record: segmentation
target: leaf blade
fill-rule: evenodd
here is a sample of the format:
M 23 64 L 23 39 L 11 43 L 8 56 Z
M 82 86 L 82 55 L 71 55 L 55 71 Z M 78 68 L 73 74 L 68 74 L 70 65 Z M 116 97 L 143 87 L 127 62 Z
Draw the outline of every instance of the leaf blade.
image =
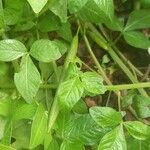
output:
M 0 41 L 0 61 L 12 61 L 21 57 L 27 53 L 27 50 L 25 46 L 19 41 L 12 39 L 6 39 L 8 40 L 4 40 Z
M 15 84 L 18 90 L 27 103 L 31 103 L 37 92 L 40 86 L 41 80 L 40 74 L 39 73 L 37 69 L 33 63 L 29 55 L 27 55 L 22 59 L 20 72 L 16 73 L 15 74 L 14 78 Z
M 108 107 L 100 107 L 96 106 L 91 108 L 90 109 L 90 114 L 95 122 L 100 125 L 100 126 L 104 128 L 106 127 L 110 127 L 115 126 L 121 123 L 122 122 L 122 118 L 121 114 L 112 108 Z

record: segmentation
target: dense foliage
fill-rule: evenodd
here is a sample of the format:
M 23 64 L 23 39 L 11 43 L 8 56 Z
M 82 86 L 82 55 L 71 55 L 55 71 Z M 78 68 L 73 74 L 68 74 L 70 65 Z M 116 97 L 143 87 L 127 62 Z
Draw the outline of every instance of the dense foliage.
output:
M 150 0 L 44 0 L 0 0 L 0 104 L 0 150 L 26 150 L 30 149 L 37 150 L 137 150 L 146 150 L 150 149 L 150 129 L 149 125 L 150 109 L 150 99 L 149 95 L 150 81 L 149 75 L 150 67 L 146 67 L 146 72 L 142 71 L 132 62 L 133 52 L 135 57 L 140 53 L 141 57 L 136 59 L 145 65 L 149 65 L 150 43 L 149 36 L 150 20 Z M 126 49 L 124 53 L 121 49 Z

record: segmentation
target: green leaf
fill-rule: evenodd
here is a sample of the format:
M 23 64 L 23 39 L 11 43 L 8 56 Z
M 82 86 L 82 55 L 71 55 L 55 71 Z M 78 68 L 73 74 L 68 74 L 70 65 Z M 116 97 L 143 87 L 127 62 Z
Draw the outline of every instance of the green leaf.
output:
M 65 39 L 66 41 L 71 42 L 73 38 L 72 35 L 71 26 L 69 22 L 65 22 L 67 23 L 62 24 L 60 28 L 58 29 L 60 30 L 57 30 L 58 35 Z
M 150 99 L 141 95 L 135 95 L 133 99 L 133 105 L 132 106 L 136 112 L 138 116 L 142 118 L 146 118 L 150 117 L 150 106 L 149 108 L 150 104 Z
M 55 2 L 51 8 L 50 6 L 50 10 L 61 19 L 61 22 L 66 22 L 67 20 L 67 0 L 59 0 L 55 1 Z
M 107 17 L 111 20 L 114 16 L 114 5 L 113 0 L 93 0 L 105 15 Z
M 52 137 L 51 133 L 47 133 L 45 136 L 44 141 L 44 150 L 48 150 L 48 149 L 52 142 L 53 143 L 54 143 Z M 53 144 L 52 143 L 52 145 L 53 145 Z
M 37 92 L 40 86 L 41 80 L 40 75 L 37 69 L 33 63 L 30 57 L 28 56 L 30 55 L 27 55 L 22 59 L 20 71 L 19 73 L 15 73 L 14 79 L 15 83 L 16 86 L 18 90 L 22 96 L 25 100 L 26 102 L 31 103 Z
M 73 108 L 72 111 L 79 114 L 84 114 L 88 113 L 88 108 L 84 100 L 82 99 L 80 99 Z
M 134 96 L 136 95 L 136 92 L 131 90 L 132 91 L 129 91 L 127 95 L 122 98 L 122 107 L 126 107 L 126 108 L 131 105 L 132 105 Z
M 122 33 L 124 34 L 124 37 L 127 43 L 132 46 L 135 47 L 143 49 L 148 49 L 150 46 L 150 39 L 149 41 L 148 37 L 145 36 L 142 32 L 134 31 L 128 31 L 130 32 L 126 32 Z
M 22 121 L 18 122 L 18 120 L 14 126 L 16 127 L 13 129 L 13 133 L 12 136 L 15 140 L 16 141 L 12 143 L 12 147 L 16 148 L 17 150 L 22 149 L 28 149 L 29 147 L 30 131 L 31 133 L 30 129 L 31 131 L 31 124 L 30 124 L 26 121 L 27 122 Z
M 140 141 L 142 140 L 138 140 L 130 136 L 131 137 L 127 136 L 129 137 L 126 137 L 128 150 L 149 150 L 150 148 L 150 139 L 144 140 Z
M 40 104 L 37 109 L 36 113 L 34 117 L 31 129 L 31 130 L 30 146 L 28 146 L 32 149 L 36 147 L 44 142 L 44 138 L 47 132 L 47 113 L 46 113 L 44 108 L 42 104 Z
M 94 120 L 93 120 L 89 114 L 84 114 L 86 115 L 75 116 L 70 119 L 65 125 L 65 127 L 63 131 L 64 139 L 66 139 L 68 141 L 82 143 L 85 145 L 92 145 L 97 144 L 97 143 L 104 135 L 105 134 L 111 129 L 107 128 L 104 129 L 97 125 Z M 58 119 L 61 121 L 61 118 Z
M 7 100 L 1 100 L 0 103 L 0 115 L 3 116 L 8 117 L 10 110 L 10 101 L 6 99 Z
M 44 150 L 60 150 L 60 148 L 58 142 L 54 139 L 53 138 L 49 145 L 47 149 L 44 148 Z
M 12 129 L 12 120 L 8 120 L 5 126 L 4 136 L 3 137 L 1 141 L 1 144 L 8 145 L 8 147 L 11 143 Z
M 0 41 L 0 61 L 11 61 L 17 59 L 21 57 L 27 53 L 27 50 L 25 46 L 19 41 L 12 39 L 6 39 L 8 40 L 4 40 Z
M 108 22 L 105 22 L 105 25 L 110 29 L 113 31 L 118 31 L 122 32 L 124 28 L 124 20 L 122 20 L 119 18 L 115 16 L 111 19 L 109 20 L 106 21 Z
M 100 125 L 100 126 L 104 128 L 106 127 L 110 127 L 118 125 L 122 122 L 122 118 L 121 114 L 112 108 L 108 107 L 99 107 L 98 106 L 90 108 L 90 114 L 96 123 Z
M 9 65 L 5 62 L 0 62 L 0 77 L 2 75 L 6 75 L 7 72 L 8 74 L 9 69 Z
M 19 23 L 20 16 L 21 16 L 19 11 L 11 8 L 5 8 L 4 11 L 4 16 L 5 24 L 8 25 L 15 25 L 18 21 Z
M 60 150 L 85 150 L 85 148 L 83 144 L 79 143 L 73 143 L 66 141 L 64 141 L 61 145 Z
M 129 133 L 130 133 L 130 135 L 139 140 L 145 140 L 150 137 L 150 127 L 141 122 L 137 121 L 126 121 L 128 122 L 124 122 L 124 125 Z
M 40 31 L 44 32 L 48 32 L 55 31 L 59 29 L 60 29 L 61 25 L 60 19 L 53 13 L 50 11 L 49 11 L 45 14 L 40 16 L 39 19 L 37 26 Z M 52 21 L 49 21 L 50 20 Z
M 35 26 L 35 23 L 32 21 L 28 21 L 26 22 L 20 23 L 16 25 L 14 30 L 17 31 L 27 31 L 31 29 Z
M 68 8 L 70 12 L 71 13 L 75 13 L 79 11 L 87 2 L 89 0 L 83 0 L 85 1 L 81 0 L 68 0 Z
M 31 48 L 30 54 L 36 59 L 43 62 L 51 62 L 60 58 L 61 56 L 60 49 L 63 48 L 59 46 L 56 41 L 52 41 L 45 39 L 46 40 L 42 39 L 40 40 L 38 40 L 34 42 Z
M 37 104 L 36 103 L 28 104 L 21 100 L 19 100 L 15 105 L 15 110 L 13 114 L 13 120 L 29 119 L 33 119 L 34 116 L 37 108 Z
M 103 80 L 97 73 L 91 72 L 86 72 L 81 75 L 81 79 L 83 83 L 85 90 L 86 90 L 91 93 L 96 94 L 104 94 L 106 91 L 106 89 L 104 85 L 103 84 Z
M 0 149 L 3 150 L 17 150 L 13 148 L 12 147 L 1 144 L 0 145 Z
M 66 111 L 69 110 L 71 110 L 74 106 L 80 99 L 82 96 L 84 89 L 82 83 L 79 78 L 80 77 L 75 77 L 73 78 L 68 80 L 62 83 L 61 84 L 59 88 L 58 95 L 57 94 L 60 106 L 60 109 L 62 109 Z
M 141 4 L 143 8 L 149 8 L 150 6 L 150 1 L 148 0 L 140 0 Z
M 2 139 L 4 135 L 6 122 L 7 122 L 5 118 L 4 120 L 4 118 L 0 116 L 0 141 Z
M 113 0 L 100 0 L 102 1 L 96 0 L 88 0 L 88 2 L 83 6 L 81 10 L 77 12 L 78 17 L 83 20 L 86 21 L 92 22 L 94 23 L 98 23 L 102 22 L 103 23 L 108 21 L 106 20 L 110 20 L 113 19 L 114 15 L 114 9 Z
M 105 135 L 100 142 L 98 149 L 99 150 L 107 150 L 105 149 L 110 150 L 127 150 L 126 142 L 122 126 L 119 126 L 117 127 Z
M 35 13 L 39 13 L 41 11 L 48 1 L 49 0 L 27 0 Z
M 137 10 L 133 11 L 130 15 L 126 26 L 124 30 L 127 31 L 135 30 L 136 29 L 140 29 L 149 28 L 150 26 L 150 10 L 148 9 L 145 9 L 141 10 Z
M 62 112 L 60 112 L 58 116 L 54 127 L 55 127 L 55 130 L 57 134 L 58 135 L 62 138 L 64 139 L 66 135 L 66 131 L 70 123 L 71 121 L 72 123 L 72 120 L 73 116 L 71 112 L 66 112 L 68 113 L 64 112 L 66 113 Z

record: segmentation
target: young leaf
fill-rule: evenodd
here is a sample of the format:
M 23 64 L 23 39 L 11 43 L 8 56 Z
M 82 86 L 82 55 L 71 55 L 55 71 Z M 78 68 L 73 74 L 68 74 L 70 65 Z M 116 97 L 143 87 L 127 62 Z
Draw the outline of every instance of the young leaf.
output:
M 55 2 L 51 8 L 50 6 L 50 10 L 61 19 L 61 22 L 66 22 L 67 20 L 67 0 L 59 0 L 55 1 Z
M 104 128 L 106 127 L 110 127 L 118 125 L 122 122 L 122 118 L 121 114 L 112 108 L 108 107 L 99 107 L 98 106 L 90 108 L 90 114 L 95 122 L 100 125 L 100 126 Z
M 127 150 L 126 142 L 122 126 L 119 126 L 117 127 L 105 135 L 100 142 L 98 149 L 99 150 L 107 150 L 105 149 L 110 150 Z
M 3 150 L 17 150 L 13 148 L 12 147 L 1 144 L 0 145 L 0 149 Z
M 136 31 L 128 31 L 130 32 L 126 32 L 122 33 L 124 34 L 124 37 L 127 43 L 132 46 L 143 49 L 148 49 L 150 46 L 150 41 L 143 33 Z
M 126 121 L 128 122 L 124 122 L 124 125 L 127 130 L 130 134 L 130 135 L 139 140 L 145 140 L 150 137 L 150 127 L 141 122 L 137 121 Z
M 49 0 L 27 0 L 31 6 L 33 10 L 35 13 L 39 13 L 41 11 L 48 1 Z
M 79 78 L 80 77 L 75 77 L 73 78 L 68 80 L 62 83 L 59 88 L 58 94 L 58 98 L 60 106 L 60 109 L 62 109 L 66 111 L 69 110 L 71 110 L 74 106 L 80 99 L 82 96 L 84 90 L 83 85 Z
M 148 9 L 145 9 L 141 10 L 137 10 L 133 11 L 130 15 L 126 26 L 124 30 L 127 31 L 135 30 L 136 29 L 140 29 L 149 28 L 150 26 L 150 10 Z
M 31 103 L 37 92 L 40 86 L 41 80 L 40 75 L 37 69 L 33 63 L 30 57 L 28 56 L 30 55 L 26 55 L 22 60 L 21 64 L 21 68 L 19 73 L 15 73 L 14 79 L 15 83 L 15 84 L 18 90 L 22 96 L 24 98 L 26 102 Z
M 12 39 L 6 39 L 8 40 L 4 40 L 0 41 L 0 61 L 11 61 L 21 57 L 27 53 L 27 50 L 25 46 L 19 41 Z
M 85 148 L 83 144 L 76 142 L 78 143 L 73 143 L 66 141 L 64 141 L 61 145 L 60 150 L 85 150 Z
M 86 90 L 91 93 L 96 94 L 104 94 L 106 90 L 105 86 L 103 84 L 103 80 L 97 73 L 91 72 L 86 72 L 82 74 L 81 77 L 85 90 Z
M 44 108 L 42 104 L 40 104 L 37 109 L 36 113 L 34 117 L 31 129 L 31 130 L 30 146 L 28 146 L 32 149 L 41 144 L 44 142 L 44 138 L 46 134 L 47 130 L 47 115 Z
M 45 39 L 46 40 L 42 39 L 40 40 L 38 40 L 34 42 L 31 48 L 30 54 L 36 59 L 43 62 L 47 62 L 45 63 L 51 62 L 60 58 L 61 56 L 60 49 L 63 48 L 59 46 L 56 41 L 52 41 Z

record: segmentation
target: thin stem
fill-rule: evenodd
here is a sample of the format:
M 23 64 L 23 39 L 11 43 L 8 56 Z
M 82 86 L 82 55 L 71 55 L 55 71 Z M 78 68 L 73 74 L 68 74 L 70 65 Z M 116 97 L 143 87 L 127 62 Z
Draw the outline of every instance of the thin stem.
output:
M 141 77 L 143 76 L 143 73 L 139 70 L 127 59 L 115 45 L 112 45 L 114 50 L 115 50 L 115 51 L 122 59 L 125 63 L 129 65 L 129 67 L 133 70 Z
M 111 45 L 107 44 L 107 49 L 105 49 L 116 63 L 117 63 L 129 79 L 134 83 L 138 83 L 138 81 L 131 72 L 128 68 L 122 61 L 119 57 L 110 46 Z M 101 38 L 100 39 L 98 35 L 97 34 L 97 33 L 92 32 L 88 32 L 91 38 L 101 47 L 102 43 Z M 148 96 L 144 89 L 138 89 L 140 93 L 144 96 L 148 97 Z M 106 42 L 105 43 L 106 45 Z
M 84 40 L 88 50 L 90 54 L 98 69 L 102 76 L 106 82 L 107 84 L 112 85 L 111 81 L 109 80 L 105 73 L 103 69 L 99 63 L 91 48 L 91 47 L 87 38 L 85 34 L 83 37 L 84 37 Z
M 141 118 L 139 118 L 134 109 L 133 109 L 130 105 L 128 109 L 136 119 L 143 122 Z
M 54 73 L 56 77 L 57 82 L 59 82 L 59 76 L 58 69 L 57 65 L 55 61 L 52 62 L 52 63 L 54 71 Z
M 116 45 L 122 36 L 122 33 L 120 33 L 117 38 L 113 41 L 113 45 Z
M 119 90 L 117 96 L 118 94 L 118 109 L 120 113 L 121 111 L 121 94 Z
M 118 91 L 131 89 L 146 88 L 150 88 L 150 82 L 143 82 L 141 83 L 129 84 L 115 85 L 105 85 L 107 90 L 110 91 Z M 42 89 L 56 89 L 58 86 L 58 84 L 44 84 L 39 87 Z M 0 85 L 0 88 L 7 89 L 12 89 L 16 87 L 12 84 L 7 86 L 3 85 Z
M 143 73 L 134 66 L 121 52 L 116 46 L 112 41 L 111 43 L 111 41 L 105 30 L 101 24 L 100 26 L 99 26 L 101 31 L 105 37 L 106 39 L 110 44 L 110 45 L 115 51 L 119 56 L 122 60 L 123 58 L 124 63 L 127 63 L 128 64 L 131 69 L 132 67 L 132 70 L 134 70 L 140 75 L 138 76 L 143 76 Z M 104 39 L 101 41 L 104 41 L 105 40 L 99 32 L 92 24 L 88 24 L 89 28 L 98 35 L 100 39 Z M 106 40 L 105 43 L 107 43 Z
M 80 58 L 78 58 L 84 66 L 90 70 L 90 71 L 95 72 L 97 71 L 94 70 L 89 66 L 85 63 L 84 64 L 84 60 L 83 62 Z
M 40 36 L 38 28 L 38 15 L 36 13 L 36 23 L 35 21 L 36 27 L 35 25 L 36 29 L 36 35 L 38 41 L 40 38 Z
M 150 82 L 145 82 L 141 83 L 129 84 L 115 85 L 112 85 L 106 86 L 107 90 L 112 91 L 118 91 L 123 90 L 134 89 L 145 88 L 149 88 L 150 86 Z
M 111 90 L 108 95 L 108 97 L 106 103 L 106 108 L 109 104 L 112 92 Z
M 13 62 L 12 60 L 12 64 L 14 68 L 15 72 L 19 72 L 20 68 L 20 66 L 18 62 L 18 60 L 14 60 Z

